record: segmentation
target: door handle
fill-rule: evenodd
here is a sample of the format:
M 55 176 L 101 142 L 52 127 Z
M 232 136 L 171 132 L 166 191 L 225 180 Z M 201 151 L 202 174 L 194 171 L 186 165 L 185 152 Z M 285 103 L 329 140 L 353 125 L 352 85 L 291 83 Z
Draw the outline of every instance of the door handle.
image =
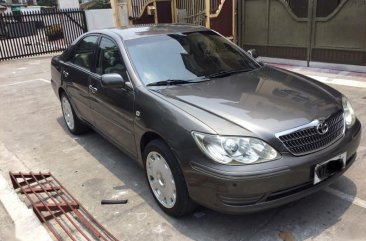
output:
M 89 89 L 94 95 L 98 90 L 98 89 L 91 85 L 89 85 Z
M 62 72 L 65 78 L 67 78 L 69 76 L 69 72 L 68 72 L 64 70 L 62 71 L 64 72 Z

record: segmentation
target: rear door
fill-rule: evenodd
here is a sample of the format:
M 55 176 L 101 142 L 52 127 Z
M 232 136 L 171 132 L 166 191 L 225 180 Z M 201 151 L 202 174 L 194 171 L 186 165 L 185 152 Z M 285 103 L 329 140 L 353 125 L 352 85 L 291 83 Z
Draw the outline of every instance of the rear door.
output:
M 91 107 L 93 119 L 96 127 L 108 137 L 117 145 L 128 152 L 133 156 L 136 156 L 136 149 L 134 133 L 134 101 L 135 95 L 133 89 L 132 84 L 128 84 L 125 88 L 103 88 L 101 84 L 101 77 L 103 74 L 116 73 L 121 75 L 126 81 L 130 81 L 123 59 L 120 53 L 118 45 L 111 39 L 103 36 L 100 41 L 96 66 L 96 73 L 90 78 L 91 100 Z
M 95 68 L 95 60 L 99 35 L 88 35 L 79 41 L 76 46 L 68 61 L 65 62 L 62 72 L 62 76 L 64 84 L 66 91 L 75 110 L 77 115 L 82 119 L 93 125 L 92 118 L 90 107 L 89 82 L 89 76 L 92 75 Z

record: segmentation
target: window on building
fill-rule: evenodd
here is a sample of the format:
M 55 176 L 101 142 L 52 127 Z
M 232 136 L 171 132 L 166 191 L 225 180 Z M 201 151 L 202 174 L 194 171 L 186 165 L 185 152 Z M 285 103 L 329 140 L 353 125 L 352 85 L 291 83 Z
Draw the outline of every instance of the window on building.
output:
M 317 0 L 316 13 L 316 17 L 326 17 L 333 13 L 336 8 L 345 0 Z M 285 0 L 285 1 L 291 9 L 292 11 L 297 17 L 302 18 L 307 18 L 308 16 L 308 8 L 309 0 Z
M 333 13 L 336 8 L 341 4 L 343 0 L 317 0 L 316 15 L 316 17 L 326 17 Z
M 288 4 L 292 11 L 297 17 L 302 18 L 307 18 L 308 16 L 308 0 L 285 0 Z

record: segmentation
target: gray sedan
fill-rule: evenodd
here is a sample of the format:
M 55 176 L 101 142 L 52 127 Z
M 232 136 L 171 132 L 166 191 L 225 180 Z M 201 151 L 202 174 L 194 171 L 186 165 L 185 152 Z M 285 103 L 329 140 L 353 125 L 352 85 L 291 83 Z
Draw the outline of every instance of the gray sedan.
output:
M 199 204 L 218 211 L 228 213 L 244 213 L 279 206 L 306 196 L 328 185 L 345 172 L 354 162 L 360 141 L 361 126 L 348 99 L 336 90 L 305 76 L 259 63 L 252 52 L 248 53 L 214 31 L 199 26 L 179 25 L 156 25 L 103 30 L 86 33 L 77 39 L 63 54 L 52 59 L 52 86 L 61 103 L 64 119 L 71 133 L 80 134 L 92 128 L 113 143 L 143 166 L 150 189 L 159 206 L 167 213 L 173 216 L 181 216 L 190 212 Z

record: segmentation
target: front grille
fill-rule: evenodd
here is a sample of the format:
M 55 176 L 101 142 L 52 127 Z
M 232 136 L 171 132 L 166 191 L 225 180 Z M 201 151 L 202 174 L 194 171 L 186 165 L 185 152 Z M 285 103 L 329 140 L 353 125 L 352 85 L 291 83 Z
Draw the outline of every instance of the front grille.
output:
M 319 134 L 317 130 L 317 125 L 309 126 L 284 135 L 280 135 L 279 138 L 287 149 L 293 154 L 298 156 L 307 154 L 313 152 L 317 151 L 326 147 L 338 140 L 344 133 L 345 125 L 342 110 L 328 117 L 324 122 L 328 125 L 328 132 L 324 134 Z

